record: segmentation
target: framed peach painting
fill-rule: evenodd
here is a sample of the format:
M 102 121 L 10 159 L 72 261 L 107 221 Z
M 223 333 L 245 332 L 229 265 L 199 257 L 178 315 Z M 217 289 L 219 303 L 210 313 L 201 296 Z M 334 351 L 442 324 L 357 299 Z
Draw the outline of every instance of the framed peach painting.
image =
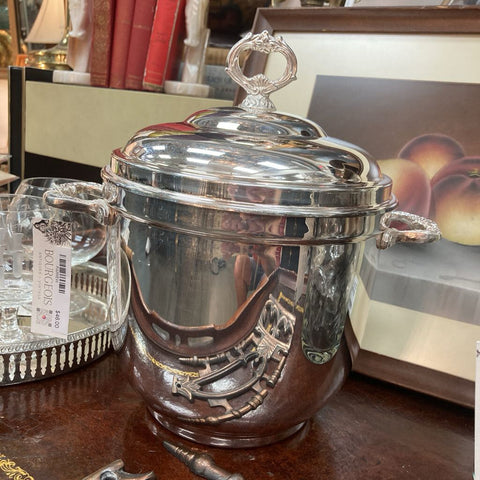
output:
M 480 179 L 479 175 L 480 139 L 477 133 L 480 114 L 480 36 L 480 7 L 406 8 L 331 8 L 259 9 L 253 29 L 255 33 L 265 30 L 283 37 L 296 54 L 298 62 L 297 81 L 271 96 L 278 110 L 308 117 L 320 124 L 329 135 L 357 144 L 376 157 L 383 171 L 392 177 L 401 208 L 434 218 L 445 232 L 442 241 L 429 245 L 398 245 L 381 253 L 375 248 L 373 239 L 366 242 L 362 262 L 356 277 L 350 308 L 351 328 L 345 330 L 353 356 L 353 370 L 467 406 L 474 405 L 475 345 L 480 338 Z M 269 77 L 279 77 L 285 65 L 276 58 L 267 58 L 254 52 L 246 66 L 247 76 L 263 71 Z

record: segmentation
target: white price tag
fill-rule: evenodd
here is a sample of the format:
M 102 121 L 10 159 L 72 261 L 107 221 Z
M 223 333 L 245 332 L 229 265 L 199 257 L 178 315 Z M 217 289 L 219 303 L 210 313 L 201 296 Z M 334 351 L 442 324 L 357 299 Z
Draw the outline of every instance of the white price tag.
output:
M 34 220 L 33 229 L 33 291 L 31 325 L 31 332 L 62 338 L 66 338 L 68 333 L 70 306 L 71 270 L 71 248 L 72 228 L 71 223 L 52 220 Z
M 480 341 L 476 341 L 476 353 L 475 388 L 475 404 L 474 429 L 474 478 L 480 478 Z

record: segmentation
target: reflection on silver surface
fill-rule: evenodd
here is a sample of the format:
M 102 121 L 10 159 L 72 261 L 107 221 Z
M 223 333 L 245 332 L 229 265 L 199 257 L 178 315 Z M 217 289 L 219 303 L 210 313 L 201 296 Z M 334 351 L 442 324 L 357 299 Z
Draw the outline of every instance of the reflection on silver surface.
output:
M 324 363 L 329 361 L 338 350 L 343 333 L 352 279 L 358 260 L 358 244 L 339 244 L 314 247 L 311 251 L 311 258 L 308 275 L 310 279 L 306 292 L 304 320 L 302 328 L 302 348 L 305 354 L 314 363 Z

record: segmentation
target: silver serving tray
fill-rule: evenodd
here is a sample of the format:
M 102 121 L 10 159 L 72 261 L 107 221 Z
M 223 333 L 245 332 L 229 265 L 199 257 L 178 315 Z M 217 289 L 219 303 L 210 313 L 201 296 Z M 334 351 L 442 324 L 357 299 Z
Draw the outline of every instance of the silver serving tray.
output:
M 85 300 L 84 308 L 79 308 L 70 313 L 69 333 L 66 339 L 29 334 L 30 316 L 20 317 L 20 326 L 27 334 L 26 340 L 12 344 L 0 344 L 0 386 L 23 383 L 46 378 L 69 372 L 86 365 L 103 356 L 111 348 L 111 340 L 108 325 L 107 286 L 107 271 L 105 266 L 91 262 L 83 264 L 72 268 L 72 277 L 71 292 L 81 294 L 76 297 Z

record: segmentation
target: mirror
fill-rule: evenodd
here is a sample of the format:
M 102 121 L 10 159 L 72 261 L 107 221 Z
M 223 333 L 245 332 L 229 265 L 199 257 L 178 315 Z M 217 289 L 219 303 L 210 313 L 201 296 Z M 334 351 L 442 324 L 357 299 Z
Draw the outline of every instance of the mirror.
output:
M 30 31 L 42 4 L 42 0 L 0 0 L 0 68 L 3 70 L 16 63 L 17 55 L 26 53 L 28 45 L 24 41 Z

